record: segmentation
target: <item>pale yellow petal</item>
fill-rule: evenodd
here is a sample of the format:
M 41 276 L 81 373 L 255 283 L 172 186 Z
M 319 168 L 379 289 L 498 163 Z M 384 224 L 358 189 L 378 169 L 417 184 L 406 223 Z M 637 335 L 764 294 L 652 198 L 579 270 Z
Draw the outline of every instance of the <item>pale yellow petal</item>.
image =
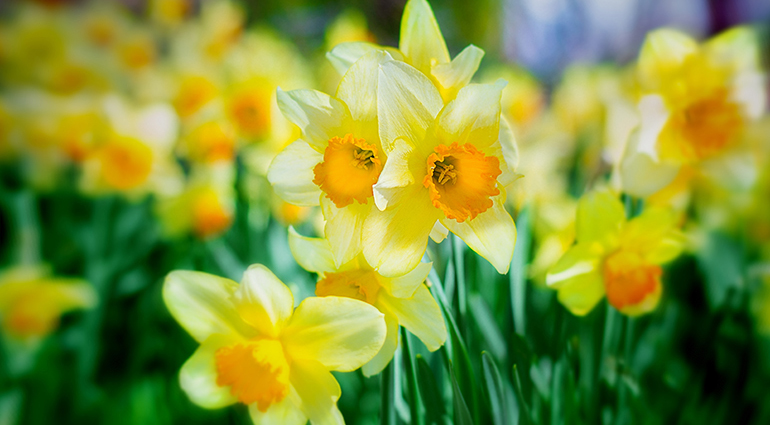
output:
M 439 141 L 447 145 L 457 141 L 460 145 L 470 143 L 482 150 L 496 142 L 499 138 L 500 126 L 502 91 L 506 84 L 503 80 L 499 80 L 494 84 L 473 84 L 462 88 L 455 99 L 444 108 L 438 116 L 437 137 Z
M 316 90 L 294 90 L 287 92 L 283 91 L 279 88 L 277 92 L 278 105 L 284 116 L 302 130 L 303 139 L 320 152 L 324 150 L 329 139 L 333 137 L 342 137 L 345 125 L 349 123 L 347 108 L 342 102 L 328 95 Z
M 62 313 L 75 309 L 86 308 L 93 308 L 98 302 L 98 296 L 93 286 L 89 283 L 80 279 L 58 278 L 50 278 L 46 280 L 46 286 L 56 300 L 55 304 L 58 309 Z
M 638 216 L 629 221 L 623 230 L 621 237 L 621 245 L 624 250 L 637 252 L 651 263 L 658 264 L 670 261 L 680 254 L 683 249 L 684 240 L 677 230 L 678 215 L 667 209 L 652 207 L 646 209 Z
M 354 203 L 342 208 L 337 208 L 332 201 L 324 197 L 321 202 L 324 216 L 326 220 L 324 232 L 332 250 L 335 262 L 337 268 L 347 263 L 357 256 L 362 251 L 362 232 L 365 221 L 371 211 L 376 210 L 372 202 L 365 204 Z
M 390 278 L 380 277 L 380 285 L 384 288 L 393 296 L 397 298 L 408 298 L 412 296 L 417 289 L 426 279 L 432 267 L 432 262 L 424 263 L 420 262 L 414 269 L 403 275 Z
M 436 221 L 429 235 L 432 240 L 437 244 L 442 242 L 448 235 L 449 231 L 440 221 Z
M 367 42 L 348 42 L 338 44 L 330 51 L 325 54 L 327 58 L 335 69 L 340 75 L 344 75 L 353 64 L 359 59 L 368 53 L 375 50 L 385 50 L 393 59 L 403 61 L 404 57 L 400 51 L 394 48 L 386 46 L 382 46 Z
M 328 239 L 306 237 L 298 234 L 294 228 L 290 225 L 289 230 L 289 247 L 295 259 L 300 266 L 306 270 L 317 273 L 331 272 L 336 270 L 333 253 L 330 245 Z
M 309 360 L 292 362 L 290 376 L 291 384 L 301 401 L 300 409 L 313 425 L 344 425 L 344 419 L 337 406 L 337 402 L 341 394 L 341 389 L 335 378 L 326 367 L 315 361 Z
M 438 63 L 432 67 L 431 74 L 437 81 L 441 87 L 442 97 L 446 103 L 454 99 L 460 89 L 468 84 L 477 70 L 484 55 L 484 51 L 473 45 L 469 45 L 462 51 L 449 63 Z
M 330 370 L 349 371 L 357 369 L 373 358 L 383 345 L 386 333 L 386 327 L 383 314 L 371 305 L 355 299 L 331 296 L 318 298 L 314 297 L 304 300 L 296 310 L 289 324 L 285 329 L 283 336 L 284 347 L 288 355 L 295 361 L 308 360 L 318 361 Z
M 305 425 L 309 418 L 304 414 L 301 408 L 302 402 L 297 393 L 296 389 L 292 388 L 290 394 L 280 402 L 271 404 L 265 413 L 258 410 L 257 402 L 249 405 L 249 413 L 254 425 L 271 425 L 275 424 L 286 425 Z
M 424 0 L 409 0 L 405 7 L 401 23 L 399 49 L 406 57 L 407 61 L 426 75 L 430 75 L 432 65 L 434 61 L 439 64 L 448 63 L 450 59 L 446 44 L 429 4 Z
M 399 204 L 391 209 L 380 211 L 374 208 L 364 224 L 363 239 L 363 250 L 366 261 L 383 276 L 390 277 L 406 274 L 418 265 L 426 249 L 429 235 L 436 221 L 442 213 L 430 203 L 428 191 L 420 185 L 413 185 L 408 187 Z
M 578 244 L 570 248 L 564 254 L 548 272 L 546 276 L 546 284 L 553 289 L 558 289 L 568 284 L 574 279 L 589 273 L 596 273 L 599 269 L 601 256 L 603 253 L 599 245 L 585 243 L 587 244 Z
M 391 313 L 385 313 L 385 320 L 387 332 L 384 344 L 374 358 L 362 366 L 362 372 L 366 377 L 370 377 L 379 373 L 389 364 L 393 357 L 398 345 L 399 335 L 399 323 L 397 317 Z
M 508 273 L 516 241 L 517 233 L 513 219 L 505 209 L 502 197 L 494 197 L 492 207 L 474 218 L 460 223 L 453 219 L 442 218 L 441 222 L 445 227 L 458 236 L 473 250 L 492 264 L 500 274 Z
M 615 194 L 607 190 L 597 190 L 585 194 L 578 202 L 576 221 L 576 238 L 579 243 L 587 243 L 596 242 L 608 247 L 618 244 L 619 231 L 626 221 L 624 206 Z
M 646 198 L 656 193 L 674 181 L 681 168 L 678 164 L 659 161 L 653 156 L 638 149 L 639 132 L 635 131 L 631 136 L 620 163 L 620 179 L 623 192 L 639 198 Z
M 750 27 L 745 26 L 731 28 L 717 35 L 704 43 L 703 48 L 706 54 L 716 63 L 729 66 L 733 72 L 738 72 L 746 70 L 759 70 L 761 62 L 760 45 L 756 31 Z
M 384 150 L 388 154 L 393 150 L 395 139 L 404 138 L 415 146 L 419 146 L 425 136 L 427 129 L 434 123 L 434 119 L 444 105 L 438 90 L 430 80 L 416 69 L 402 62 L 394 61 L 387 61 L 380 66 L 378 91 L 377 96 L 379 116 L 379 129 L 381 142 Z
M 390 153 L 376 184 L 372 186 L 376 207 L 383 211 L 390 206 L 398 204 L 404 192 L 404 188 L 416 182 L 410 167 L 409 161 L 414 150 L 412 146 L 403 139 L 397 139 L 394 144 L 394 148 Z
M 445 343 L 447 336 L 447 329 L 440 309 L 426 285 L 420 285 L 411 298 L 396 298 L 389 295 L 381 295 L 379 301 L 390 311 L 397 316 L 399 323 L 420 339 L 430 351 L 435 351 Z
M 605 295 L 605 290 L 601 276 L 598 272 L 579 275 L 564 284 L 558 291 L 557 297 L 561 304 L 573 314 L 579 316 L 583 316 L 590 312 Z
M 190 335 L 199 342 L 204 342 L 210 335 L 217 334 L 249 337 L 254 335 L 255 331 L 242 320 L 231 299 L 238 287 L 236 282 L 206 273 L 191 271 L 173 271 L 167 276 L 163 286 L 163 299 L 171 314 Z
M 322 193 L 320 189 L 313 181 L 315 176 L 313 168 L 323 160 L 323 155 L 311 147 L 304 140 L 297 140 L 289 145 L 275 157 L 269 167 L 267 177 L 277 194 L 284 200 L 289 203 L 300 206 L 314 206 L 319 205 L 319 200 Z
M 519 155 L 518 146 L 513 132 L 509 125 L 505 119 L 501 119 L 499 137 L 498 141 L 491 146 L 494 148 L 499 145 L 502 159 L 500 166 L 502 173 L 497 179 L 500 186 L 504 187 L 507 186 L 522 176 L 516 172 L 519 162 Z
M 377 93 L 379 66 L 382 62 L 393 59 L 388 54 L 380 50 L 373 50 L 356 61 L 344 75 L 337 89 L 337 98 L 346 104 L 353 120 L 359 122 L 377 122 L 377 97 L 373 94 Z
M 229 386 L 217 386 L 217 374 L 215 354 L 219 348 L 242 341 L 242 339 L 216 334 L 207 338 L 189 359 L 185 362 L 180 371 L 179 378 L 180 385 L 192 402 L 207 409 L 218 409 L 236 403 L 238 399 L 231 394 Z
M 233 295 L 233 301 L 242 319 L 258 330 L 262 334 L 276 337 L 280 334 L 281 330 L 291 317 L 294 305 L 293 295 L 287 286 L 280 281 L 268 268 L 260 264 L 256 264 L 249 267 L 244 274 L 240 285 Z
M 638 68 L 643 82 L 647 84 L 660 84 L 661 80 L 670 77 L 672 72 L 682 65 L 688 56 L 695 54 L 698 50 L 698 45 L 696 41 L 685 33 L 671 29 L 658 29 L 648 33 L 641 49 L 638 61 Z

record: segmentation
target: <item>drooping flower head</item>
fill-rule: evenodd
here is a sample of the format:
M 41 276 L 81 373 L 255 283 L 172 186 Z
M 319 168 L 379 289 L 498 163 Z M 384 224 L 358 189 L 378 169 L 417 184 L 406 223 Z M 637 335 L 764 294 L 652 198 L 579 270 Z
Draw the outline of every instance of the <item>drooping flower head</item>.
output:
M 558 300 L 575 315 L 586 315 L 606 295 L 609 303 L 623 313 L 632 316 L 648 313 L 656 308 L 662 292 L 661 278 L 663 273 L 661 265 L 677 257 L 682 250 L 683 242 L 676 229 L 676 216 L 671 211 L 653 208 L 646 209 L 638 216 L 627 221 L 623 205 L 610 191 L 596 191 L 587 194 L 580 200 L 577 208 L 576 231 L 577 244 L 568 250 L 549 272 L 546 278 L 547 285 L 558 291 Z
M 180 385 L 194 403 L 206 408 L 220 408 L 239 402 L 248 405 L 250 414 L 255 424 L 305 424 L 308 419 L 314 424 L 344 424 L 336 403 L 340 396 L 340 387 L 330 370 L 352 371 L 369 361 L 382 347 L 386 332 L 383 315 L 370 305 L 353 299 L 338 297 L 312 298 L 304 300 L 295 310 L 292 292 L 263 265 L 254 265 L 247 270 L 240 285 L 230 280 L 200 272 L 176 271 L 169 274 L 163 287 L 163 298 L 172 315 L 201 345 L 180 370 Z
M 387 335 L 383 347 L 375 357 L 362 367 L 363 375 L 370 376 L 379 373 L 391 360 L 398 345 L 398 325 L 402 325 L 422 340 L 430 351 L 435 351 L 443 345 L 447 337 L 447 332 L 441 310 L 424 283 L 433 263 L 419 263 L 417 267 L 404 275 L 391 278 L 382 276 L 373 269 L 360 254 L 344 265 L 336 267 L 328 240 L 301 236 L 290 227 L 289 245 L 296 260 L 302 267 L 319 275 L 315 293 L 318 297 L 341 296 L 360 300 L 372 305 L 384 314 L 387 330 Z

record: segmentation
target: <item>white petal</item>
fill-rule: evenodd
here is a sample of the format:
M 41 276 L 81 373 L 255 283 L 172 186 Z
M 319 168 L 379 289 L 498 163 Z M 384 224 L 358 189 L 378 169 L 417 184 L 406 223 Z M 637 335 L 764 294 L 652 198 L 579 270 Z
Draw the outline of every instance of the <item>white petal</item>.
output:
M 396 205 L 399 201 L 404 191 L 404 188 L 414 183 L 415 179 L 410 169 L 409 164 L 410 157 L 413 152 L 412 146 L 402 139 L 397 139 L 394 148 L 390 153 L 376 184 L 373 187 L 374 198 L 376 206 L 381 210 L 385 210 L 390 205 Z
M 279 107 L 284 116 L 302 130 L 303 138 L 318 151 L 323 151 L 330 138 L 344 136 L 344 129 L 349 118 L 346 106 L 340 101 L 324 93 L 314 90 L 293 90 L 285 93 L 279 88 L 277 92 L 277 99 Z
M 393 59 L 403 61 L 404 59 L 403 54 L 399 51 L 391 47 L 382 46 L 367 42 L 348 42 L 338 44 L 330 51 L 325 54 L 327 58 L 335 69 L 340 75 L 344 75 L 353 64 L 359 59 L 368 53 L 375 50 L 385 50 Z
M 314 238 L 306 237 L 298 234 L 294 228 L 290 225 L 289 230 L 289 247 L 297 263 L 306 270 L 317 273 L 331 272 L 336 270 L 333 253 L 330 245 L 328 239 Z
M 268 170 L 267 178 L 279 196 L 287 202 L 300 206 L 313 206 L 318 205 L 322 190 L 313 182 L 314 176 L 313 168 L 323 160 L 323 155 L 311 147 L 304 140 L 297 140 L 289 145 L 274 158 Z

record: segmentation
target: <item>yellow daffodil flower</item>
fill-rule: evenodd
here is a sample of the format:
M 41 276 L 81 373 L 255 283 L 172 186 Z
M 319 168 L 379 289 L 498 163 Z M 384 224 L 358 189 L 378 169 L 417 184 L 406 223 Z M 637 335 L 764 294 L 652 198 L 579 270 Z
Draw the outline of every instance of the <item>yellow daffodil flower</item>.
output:
M 380 372 L 391 360 L 398 345 L 398 333 L 400 324 L 419 337 L 430 351 L 435 351 L 443 345 L 447 337 L 447 332 L 441 310 L 424 283 L 433 263 L 421 263 L 413 270 L 402 276 L 387 278 L 376 272 L 361 255 L 340 267 L 335 266 L 332 250 L 328 240 L 301 236 L 291 227 L 289 233 L 289 245 L 296 261 L 305 269 L 317 273 L 319 277 L 315 293 L 318 297 L 339 296 L 357 299 L 372 305 L 384 314 L 387 330 L 387 335 L 383 347 L 375 357 L 361 368 L 365 376 L 371 376 Z
M 638 63 L 639 78 L 643 93 L 639 106 L 641 122 L 639 129 L 629 141 L 621 167 L 623 189 L 634 196 L 645 197 L 652 195 L 671 183 L 680 175 L 703 175 L 728 187 L 743 188 L 750 186 L 756 178 L 756 158 L 746 146 L 743 134 L 747 125 L 761 115 L 765 107 L 765 92 L 756 36 L 750 28 L 738 27 L 725 32 L 700 45 L 690 37 L 676 30 L 664 29 L 651 32 L 642 47 Z
M 189 271 L 174 271 L 168 275 L 163 288 L 163 298 L 172 315 L 201 345 L 180 370 L 180 385 L 194 403 L 205 408 L 221 408 L 238 402 L 248 405 L 250 414 L 255 424 L 304 425 L 308 419 L 314 424 L 344 424 L 336 403 L 341 394 L 339 385 L 329 370 L 352 371 L 369 361 L 382 347 L 386 332 L 383 315 L 373 307 L 360 301 L 341 297 L 307 298 L 295 310 L 292 292 L 263 265 L 253 265 L 245 272 L 240 285 L 233 281 L 204 273 Z
M 502 80 L 493 85 L 469 85 L 459 91 L 456 98 L 445 106 L 437 89 L 424 74 L 404 62 L 389 60 L 381 64 L 377 99 L 381 141 L 388 159 L 374 188 L 374 198 L 378 208 L 366 222 L 363 234 L 363 251 L 367 261 L 384 276 L 403 275 L 416 267 L 426 248 L 428 238 L 435 226 L 434 239 L 439 240 L 450 231 L 462 238 L 471 248 L 492 263 L 499 273 L 507 273 L 516 239 L 516 230 L 513 220 L 504 207 L 505 187 L 517 178 L 513 169 L 518 159 L 512 132 L 501 119 L 501 94 L 505 84 Z
M 193 162 L 207 164 L 216 163 L 221 161 L 232 162 L 235 156 L 237 139 L 235 131 L 227 120 L 221 119 L 207 120 L 193 127 L 186 135 L 182 137 L 180 145 L 184 150 L 184 155 Z
M 651 208 L 645 210 L 637 217 L 627 220 L 622 203 L 610 191 L 595 191 L 584 195 L 579 202 L 577 210 L 576 229 L 577 244 L 568 250 L 549 272 L 546 278 L 547 285 L 558 291 L 558 299 L 573 314 L 581 316 L 587 314 L 606 295 L 609 303 L 625 315 L 634 316 L 650 312 L 657 306 L 662 292 L 661 277 L 663 272 L 660 265 L 677 257 L 682 249 L 683 239 L 676 229 L 676 217 L 671 211 Z
M 278 104 L 285 116 L 302 130 L 302 138 L 287 146 L 273 161 L 268 172 L 268 179 L 278 194 L 288 202 L 301 206 L 321 205 L 326 221 L 325 234 L 334 249 L 337 265 L 346 264 L 361 251 L 362 230 L 366 219 L 374 207 L 372 186 L 377 182 L 386 160 L 380 141 L 376 97 L 379 65 L 389 57 L 385 52 L 372 52 L 354 64 L 343 78 L 334 97 L 312 90 L 278 91 Z
M 0 273 L 0 318 L 3 330 L 8 337 L 18 340 L 29 342 L 39 341 L 43 337 L 51 333 L 58 325 L 59 318 L 62 314 L 72 310 L 93 307 L 97 301 L 96 292 L 90 284 L 79 279 L 51 277 L 48 268 L 41 266 L 19 266 Z
M 399 49 L 381 46 L 366 42 L 356 42 L 342 43 L 330 51 L 327 56 L 340 74 L 344 74 L 355 61 L 372 50 L 386 50 L 395 59 L 404 61 L 413 66 L 428 77 L 439 90 L 444 102 L 449 102 L 456 96 L 460 89 L 468 84 L 478 68 L 484 53 L 482 49 L 470 44 L 451 61 L 446 44 L 430 5 L 424 0 L 409 0 L 405 7 L 401 22 L 400 32 Z

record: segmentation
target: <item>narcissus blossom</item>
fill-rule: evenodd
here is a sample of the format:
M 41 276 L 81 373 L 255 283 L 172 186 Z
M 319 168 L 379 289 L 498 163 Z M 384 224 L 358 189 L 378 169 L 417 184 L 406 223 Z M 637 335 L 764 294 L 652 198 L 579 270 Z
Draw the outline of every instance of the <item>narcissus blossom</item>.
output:
M 757 37 L 750 28 L 740 27 L 723 33 L 700 45 L 686 34 L 668 29 L 655 30 L 649 34 L 642 48 L 638 64 L 639 78 L 643 96 L 639 103 L 641 123 L 639 129 L 630 139 L 621 166 L 623 190 L 635 196 L 644 197 L 652 195 L 679 178 L 688 180 L 698 175 L 703 175 L 728 187 L 740 188 L 750 186 L 756 178 L 756 159 L 743 137 L 746 126 L 762 114 L 765 107 L 764 80 L 761 71 Z
M 304 424 L 309 420 L 314 424 L 344 424 L 336 403 L 341 394 L 339 385 L 330 371 L 352 371 L 371 360 L 383 345 L 387 329 L 381 312 L 364 302 L 344 297 L 308 298 L 295 309 L 292 292 L 263 265 L 253 265 L 245 272 L 240 285 L 233 281 L 204 273 L 189 271 L 174 271 L 168 275 L 163 288 L 163 298 L 172 315 L 201 345 L 180 370 L 180 384 L 191 400 L 204 408 L 219 408 L 239 402 L 248 405 L 251 416 L 255 424 Z
M 318 297 L 341 296 L 361 300 L 372 305 L 385 315 L 387 334 L 383 347 L 374 358 L 362 367 L 364 375 L 369 376 L 379 373 L 391 360 L 398 345 L 398 333 L 400 324 L 419 337 L 430 351 L 435 351 L 443 345 L 447 337 L 447 332 L 441 310 L 424 283 L 433 263 L 419 263 L 415 269 L 402 276 L 387 278 L 376 272 L 360 254 L 341 268 L 335 265 L 331 248 L 327 239 L 303 237 L 290 227 L 289 244 L 294 257 L 302 267 L 319 275 L 315 293 Z
M 372 50 L 386 50 L 393 58 L 410 64 L 426 75 L 439 90 L 444 101 L 449 102 L 456 96 L 460 89 L 468 84 L 478 68 L 485 51 L 473 45 L 468 46 L 451 61 L 445 41 L 429 4 L 424 0 L 409 0 L 405 7 L 401 23 L 399 49 L 381 46 L 367 42 L 350 42 L 339 44 L 326 55 L 341 75 L 358 59 Z
M 606 295 L 609 303 L 624 314 L 634 316 L 650 312 L 657 306 L 662 292 L 661 279 L 663 273 L 661 265 L 677 257 L 681 251 L 683 243 L 682 238 L 676 229 L 676 216 L 669 210 L 651 208 L 627 221 L 623 205 L 614 194 L 607 191 L 594 191 L 580 199 L 577 210 L 576 231 L 577 244 L 568 250 L 546 275 L 546 284 L 558 292 L 558 300 L 574 314 L 581 316 L 587 314 Z
M 377 99 L 379 65 L 390 57 L 385 53 L 374 51 L 362 58 L 344 75 L 335 97 L 313 90 L 278 91 L 278 104 L 285 116 L 302 129 L 302 137 L 285 148 L 273 161 L 268 172 L 268 178 L 279 196 L 291 203 L 301 206 L 321 205 L 326 222 L 325 235 L 331 242 L 338 265 L 347 263 L 361 251 L 362 231 L 366 218 L 374 207 L 372 186 L 377 182 L 387 158 L 380 142 L 378 126 Z
M 391 60 L 380 64 L 378 94 L 379 128 L 383 149 L 389 157 L 374 188 L 374 198 L 378 208 L 366 222 L 363 234 L 363 251 L 367 261 L 384 276 L 403 275 L 416 267 L 426 248 L 429 235 L 440 241 L 450 231 L 462 238 L 472 249 L 491 262 L 500 273 L 507 273 L 516 238 L 515 224 L 504 207 L 505 187 L 517 178 L 514 169 L 518 158 L 512 133 L 501 117 L 501 93 L 505 84 L 502 80 L 495 84 L 472 84 L 461 89 L 455 98 L 445 106 L 438 90 L 424 74 L 404 62 Z

